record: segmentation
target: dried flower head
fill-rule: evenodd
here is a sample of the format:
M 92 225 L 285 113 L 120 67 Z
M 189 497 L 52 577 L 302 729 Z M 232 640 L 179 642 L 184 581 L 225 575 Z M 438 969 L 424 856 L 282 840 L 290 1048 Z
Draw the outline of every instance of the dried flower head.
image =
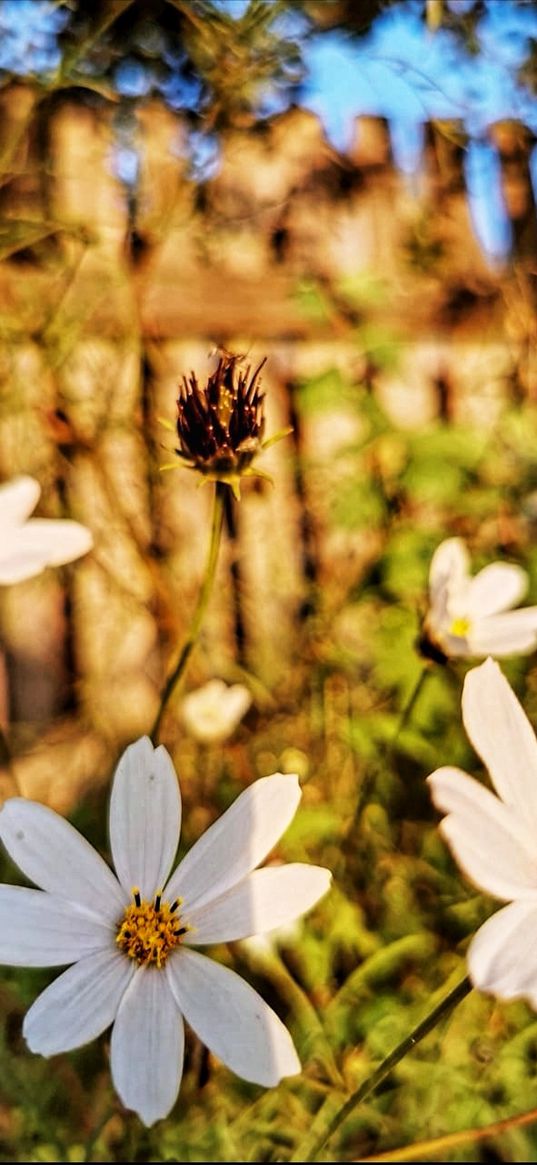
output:
M 263 408 L 264 396 L 259 387 L 259 375 L 266 361 L 264 358 L 252 374 L 250 366 L 239 368 L 244 357 L 225 353 L 221 355 L 215 372 L 209 376 L 206 386 L 201 388 L 193 371 L 181 384 L 178 401 L 177 431 L 179 442 L 176 452 L 188 465 L 212 480 L 223 481 L 230 485 L 238 497 L 240 477 L 254 474 L 250 467 L 252 460 L 262 447 L 265 421 Z

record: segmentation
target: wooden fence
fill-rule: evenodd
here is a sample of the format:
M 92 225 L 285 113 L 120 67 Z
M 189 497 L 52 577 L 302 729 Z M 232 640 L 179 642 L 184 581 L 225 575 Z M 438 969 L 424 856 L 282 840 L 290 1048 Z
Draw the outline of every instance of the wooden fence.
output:
M 490 268 L 472 230 L 464 183 L 460 126 L 429 126 L 422 172 L 412 181 L 396 171 L 391 160 L 387 127 L 379 118 L 357 118 L 355 146 L 344 158 L 330 147 L 315 116 L 297 108 L 261 127 L 225 138 L 218 174 L 200 184 L 189 175 L 182 119 L 154 101 L 139 107 L 128 128 L 141 163 L 134 191 L 114 177 L 115 111 L 58 97 L 41 98 L 26 86 L 12 85 L 0 97 L 0 254 L 0 477 L 31 473 L 43 484 L 41 514 L 71 514 L 94 530 L 96 550 L 77 565 L 4 590 L 0 610 L 4 654 L 3 715 L 17 724 L 23 790 L 64 807 L 72 795 L 57 773 L 76 747 L 82 782 L 106 756 L 107 741 L 128 742 L 151 725 L 165 668 L 187 626 L 205 556 L 210 495 L 188 471 L 160 472 L 175 442 L 160 418 L 174 422 L 178 380 L 192 369 L 204 380 L 215 344 L 246 353 L 252 364 L 266 354 L 267 434 L 294 423 L 294 434 L 265 453 L 260 465 L 274 476 L 274 488 L 251 485 L 229 523 L 215 593 L 190 682 L 218 674 L 233 680 L 240 664 L 254 671 L 269 691 L 285 674 L 297 645 L 297 615 L 305 607 L 312 575 L 321 587 L 330 572 L 346 586 L 370 551 L 366 543 L 332 528 L 324 494 L 345 446 L 357 439 L 360 421 L 347 393 L 334 396 L 329 412 L 301 412 L 297 385 L 331 371 L 347 386 L 367 385 L 398 424 L 415 427 L 438 416 L 486 424 L 509 391 L 535 398 L 535 209 L 529 175 L 530 133 L 518 123 L 501 123 L 489 131 L 502 157 L 503 193 L 516 237 L 513 259 L 502 271 Z M 49 762 L 33 745 L 46 726 Z

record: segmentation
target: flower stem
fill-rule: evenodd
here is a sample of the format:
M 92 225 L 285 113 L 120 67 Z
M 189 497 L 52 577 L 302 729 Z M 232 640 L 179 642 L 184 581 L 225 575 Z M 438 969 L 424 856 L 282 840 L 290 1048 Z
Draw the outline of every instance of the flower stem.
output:
M 431 669 L 426 663 L 420 672 L 414 687 L 402 711 L 397 728 L 391 742 L 391 748 L 395 745 L 401 733 L 408 723 L 416 704 L 425 684 L 426 679 L 431 673 Z
M 460 1002 L 473 989 L 469 977 L 464 977 L 417 1026 L 404 1040 L 395 1047 L 373 1072 L 343 1104 L 327 1123 L 322 1131 L 313 1142 L 300 1144 L 292 1157 L 293 1161 L 314 1161 L 323 1145 L 330 1139 L 354 1109 L 374 1091 L 398 1063 L 426 1036 L 430 1033 L 441 1019 Z
M 0 767 L 3 766 L 9 768 L 11 764 L 11 752 L 9 746 L 7 737 L 0 725 Z
M 180 653 L 177 663 L 165 682 L 157 715 L 150 734 L 151 739 L 155 744 L 158 737 L 163 716 L 171 696 L 183 677 L 191 654 L 197 642 L 200 629 L 205 614 L 215 577 L 223 523 L 225 492 L 229 487 L 225 483 L 217 482 L 215 488 L 211 532 L 204 576 L 189 631 Z

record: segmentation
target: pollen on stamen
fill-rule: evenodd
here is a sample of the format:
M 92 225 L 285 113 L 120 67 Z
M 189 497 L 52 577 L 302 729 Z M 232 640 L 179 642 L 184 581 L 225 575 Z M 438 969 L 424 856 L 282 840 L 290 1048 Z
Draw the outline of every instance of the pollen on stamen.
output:
M 453 620 L 449 629 L 449 633 L 455 637 L 464 638 L 467 636 L 470 630 L 471 626 L 470 620 L 465 617 L 461 616 L 453 619 Z
M 161 969 L 171 952 L 179 946 L 190 927 L 176 912 L 182 901 L 178 899 L 170 906 L 168 902 L 162 900 L 162 890 L 157 893 L 153 902 L 143 899 L 138 888 L 133 886 L 132 893 L 134 902 L 126 907 L 123 917 L 119 923 L 115 942 L 127 956 L 136 960 L 139 965 L 153 965 Z

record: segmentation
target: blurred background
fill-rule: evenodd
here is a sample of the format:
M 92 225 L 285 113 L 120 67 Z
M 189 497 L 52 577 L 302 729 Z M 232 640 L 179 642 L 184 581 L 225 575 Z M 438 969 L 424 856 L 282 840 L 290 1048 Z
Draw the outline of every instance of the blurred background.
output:
M 306 814 L 286 843 L 285 856 L 332 864 L 343 886 L 325 949 L 321 930 L 292 971 L 310 998 L 323 1007 L 359 962 L 387 944 L 417 941 L 388 967 L 384 1037 L 390 1047 L 398 1024 L 408 1026 L 408 1005 L 462 969 L 451 953 L 486 912 L 482 898 L 462 887 L 437 837 L 423 777 L 438 763 L 475 764 L 459 725 L 462 665 L 434 672 L 387 763 L 385 750 L 423 665 L 414 647 L 425 609 L 429 558 L 444 536 L 464 536 L 478 566 L 505 556 L 529 571 L 529 601 L 537 602 L 537 363 L 536 359 L 537 7 L 523 0 L 0 0 L 0 480 L 28 472 L 43 485 L 39 515 L 76 518 L 92 529 L 96 548 L 85 559 L 0 593 L 0 716 L 14 757 L 2 787 L 48 802 L 104 841 L 93 824 L 121 748 L 152 727 L 165 675 L 188 627 L 204 568 L 212 488 L 181 467 L 172 471 L 178 383 L 193 370 L 203 383 L 221 346 L 255 366 L 265 356 L 266 436 L 292 425 L 292 433 L 258 459 L 275 483 L 245 481 L 241 501 L 228 506 L 216 588 L 184 688 L 192 689 L 215 676 L 247 684 L 254 704 L 226 748 L 200 746 L 181 727 L 180 698 L 172 702 L 162 733 L 183 779 L 191 839 L 252 779 L 277 769 L 300 772 Z M 506 1026 L 496 1018 L 470 1064 L 454 1036 L 444 1114 L 453 1127 L 492 1118 L 531 1085 L 529 1068 L 493 1081 L 496 1045 Z M 386 1122 L 394 1145 L 438 1123 L 438 1095 L 422 1077 Z M 185 1147 L 151 1148 L 154 1160 L 255 1159 L 191 1124 Z M 368 981 L 345 995 L 331 1034 L 348 1051 L 349 1073 L 365 1070 L 354 1046 L 376 1023 L 349 1017 Z M 504 667 L 536 722 L 537 668 L 525 658 Z M 347 1156 L 387 1142 L 379 1108 L 339 1150 Z M 76 1154 L 70 1125 L 91 1128 L 93 1118 L 72 1083 L 66 1138 L 47 1152 Z M 531 1133 L 516 1133 L 494 1160 L 532 1151 Z M 517 1040 L 528 1019 L 523 1004 L 508 1007 Z M 5 1132 L 7 1161 L 16 1153 L 11 1097 Z M 21 1153 L 39 1153 L 30 1135 L 25 1114 Z M 5 1007 L 19 1016 L 22 988 L 14 987 Z

